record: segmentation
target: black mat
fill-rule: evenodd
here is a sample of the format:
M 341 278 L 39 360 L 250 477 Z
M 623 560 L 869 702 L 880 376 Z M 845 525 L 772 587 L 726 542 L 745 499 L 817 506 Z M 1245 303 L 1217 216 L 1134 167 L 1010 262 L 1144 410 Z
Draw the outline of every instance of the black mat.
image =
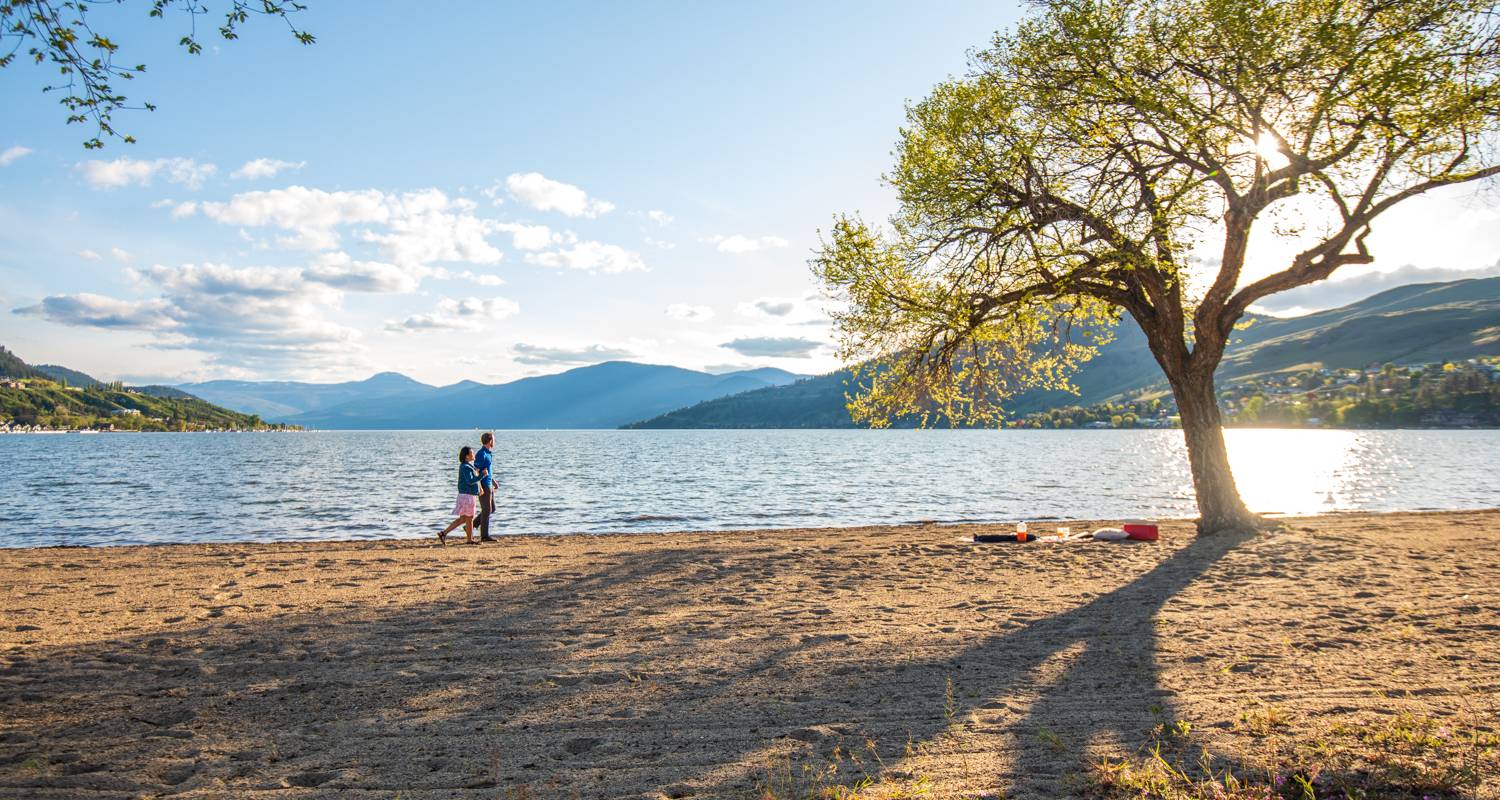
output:
M 1036 536 L 1033 534 L 1028 534 L 1026 541 L 1018 541 L 1017 535 L 1013 533 L 1003 534 L 985 534 L 977 533 L 973 535 L 973 541 L 977 543 L 1031 543 L 1036 541 Z

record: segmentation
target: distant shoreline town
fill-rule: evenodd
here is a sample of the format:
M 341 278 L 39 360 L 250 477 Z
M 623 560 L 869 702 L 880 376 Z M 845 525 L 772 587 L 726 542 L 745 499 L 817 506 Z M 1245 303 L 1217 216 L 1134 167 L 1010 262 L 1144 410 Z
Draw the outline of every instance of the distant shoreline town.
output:
M 1270 427 L 1364 429 L 1403 428 L 1500 428 L 1500 356 L 1416 365 L 1383 364 L 1360 369 L 1315 369 L 1294 370 L 1242 379 L 1220 386 L 1219 401 L 1226 428 Z M 1159 392 L 1121 401 L 1059 408 L 1027 415 L 1006 425 L 1011 428 L 1177 428 L 1176 410 L 1170 394 Z

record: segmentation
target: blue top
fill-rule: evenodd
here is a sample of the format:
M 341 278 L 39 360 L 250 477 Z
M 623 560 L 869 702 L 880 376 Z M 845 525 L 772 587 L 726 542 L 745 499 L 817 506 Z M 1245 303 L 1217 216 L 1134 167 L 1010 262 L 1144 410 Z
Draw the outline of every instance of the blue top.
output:
M 493 456 L 490 447 L 481 447 L 474 456 L 473 468 L 483 476 L 483 485 L 487 488 L 493 488 L 495 484 L 493 478 Z
M 480 494 L 478 474 L 472 463 L 465 463 L 460 465 L 458 476 L 458 494 L 476 495 Z

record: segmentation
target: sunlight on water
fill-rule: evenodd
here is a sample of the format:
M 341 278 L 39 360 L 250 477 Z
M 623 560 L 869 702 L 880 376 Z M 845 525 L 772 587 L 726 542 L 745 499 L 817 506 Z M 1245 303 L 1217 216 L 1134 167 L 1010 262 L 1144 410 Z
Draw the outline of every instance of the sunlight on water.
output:
M 1263 513 L 1303 514 L 1345 510 L 1422 509 L 1493 506 L 1500 502 L 1500 485 L 1493 476 L 1499 433 L 1492 431 L 1439 431 L 1255 430 L 1240 429 L 1225 432 L 1231 460 L 1241 495 L 1252 510 Z
M 1232 465 L 1243 500 L 1252 510 L 1264 513 L 1313 513 L 1351 507 L 1350 476 L 1360 473 L 1359 464 L 1372 455 L 1356 431 L 1292 430 L 1232 430 L 1225 432 Z

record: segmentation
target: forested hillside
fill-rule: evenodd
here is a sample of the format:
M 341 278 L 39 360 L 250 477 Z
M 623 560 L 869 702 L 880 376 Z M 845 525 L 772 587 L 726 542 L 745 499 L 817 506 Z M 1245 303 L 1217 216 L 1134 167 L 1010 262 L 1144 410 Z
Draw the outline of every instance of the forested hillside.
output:
M 96 382 L 82 386 L 54 378 L 31 366 L 5 348 L 0 347 L 0 430 L 123 430 L 144 431 L 259 430 L 283 426 L 268 426 L 257 416 L 237 413 L 168 387 L 128 387 L 121 384 Z

